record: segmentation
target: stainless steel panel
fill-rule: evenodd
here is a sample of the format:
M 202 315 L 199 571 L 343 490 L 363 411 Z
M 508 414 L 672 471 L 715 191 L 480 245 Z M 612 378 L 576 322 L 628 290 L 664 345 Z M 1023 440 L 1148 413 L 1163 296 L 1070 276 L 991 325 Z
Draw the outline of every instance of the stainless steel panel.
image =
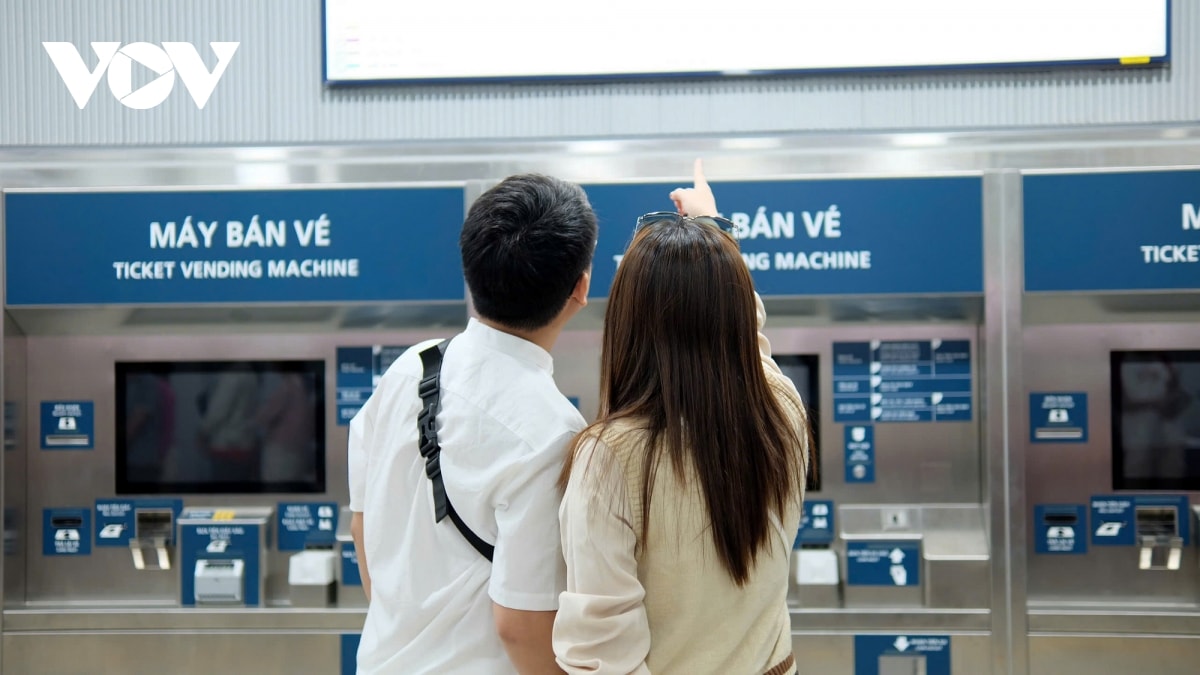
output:
M 1127 323 L 1096 325 L 1038 325 L 1025 328 L 1025 391 L 1076 391 L 1088 393 L 1090 433 L 1088 443 L 1030 446 L 1027 432 L 1013 443 L 1014 453 L 1023 455 L 1027 464 L 1028 502 L 1024 510 L 1024 522 L 1031 522 L 1033 503 L 1089 503 L 1091 495 L 1112 493 L 1111 405 L 1109 352 L 1117 349 L 1185 349 L 1200 346 L 1200 332 L 1194 324 Z M 1194 609 L 1200 602 L 1200 576 L 1195 545 L 1184 551 L 1183 569 L 1176 571 L 1138 570 L 1136 547 L 1092 547 L 1086 556 L 1036 555 L 1029 547 L 1029 602 L 1041 606 L 1119 606 L 1125 604 L 1159 608 Z
M 38 375 L 27 384 L 29 401 L 77 398 L 95 400 L 97 449 L 91 452 L 30 453 L 28 479 L 40 489 L 29 495 L 25 525 L 29 532 L 32 556 L 27 559 L 28 586 L 26 596 L 30 603 L 103 603 L 107 602 L 174 603 L 172 573 L 133 570 L 127 550 L 97 548 L 89 558 L 40 557 L 40 510 L 50 506 L 91 507 L 96 497 L 113 496 L 113 444 L 112 363 L 119 360 L 234 358 L 326 358 L 328 387 L 333 387 L 335 346 L 362 344 L 411 344 L 447 331 L 426 331 L 383 334 L 352 333 L 276 335 L 41 336 L 29 339 L 30 370 Z M 891 425 L 877 429 L 878 471 L 889 479 L 870 486 L 843 486 L 838 468 L 841 434 L 828 409 L 822 411 L 825 487 L 820 493 L 843 502 L 864 501 L 909 503 L 913 498 L 948 503 L 979 500 L 979 459 L 973 422 L 931 425 Z M 823 401 L 831 398 L 831 344 L 834 339 L 941 337 L 951 339 L 973 339 L 975 328 L 949 325 L 936 327 L 784 329 L 769 331 L 776 352 L 821 353 Z M 593 332 L 565 333 L 555 350 L 557 382 L 566 395 L 579 396 L 586 415 L 594 414 L 600 336 Z M 342 503 L 347 502 L 344 429 L 336 427 L 332 404 L 327 412 L 327 496 Z M 267 589 L 269 602 L 286 602 L 286 556 L 273 555 Z M 271 506 L 288 496 L 276 495 L 250 498 L 188 497 L 188 506 L 241 504 Z M 950 480 L 930 481 L 926 469 L 931 465 L 949 468 Z M 26 411 L 25 425 L 38 424 L 34 411 Z
M 23 599 L 32 604 L 121 604 L 170 605 L 178 603 L 175 588 L 178 571 L 134 571 L 128 549 L 94 547 L 92 555 L 84 557 L 42 557 L 41 552 L 41 509 L 51 506 L 93 507 L 95 498 L 114 496 L 114 447 L 113 362 L 120 360 L 220 359 L 237 358 L 324 359 L 326 363 L 327 492 L 323 495 L 205 496 L 184 497 L 187 506 L 275 506 L 280 500 L 329 498 L 343 504 L 348 502 L 345 428 L 336 426 L 333 390 L 335 379 L 335 350 L 338 345 L 413 344 L 421 340 L 451 334 L 446 330 L 429 330 L 418 332 L 196 336 L 180 335 L 105 337 L 81 336 L 28 338 L 29 378 L 26 398 L 33 402 L 58 398 L 95 400 L 95 450 L 79 452 L 29 452 L 28 482 L 39 487 L 28 494 L 24 525 L 30 536 L 26 560 L 27 588 Z M 289 589 L 286 582 L 287 556 L 276 553 L 270 556 L 267 598 L 269 603 L 286 604 Z M 27 410 L 23 421 L 26 426 L 39 424 L 36 411 Z
M 11 406 L 14 425 L 11 438 L 5 432 L 2 474 L 4 552 L 0 564 L 0 573 L 3 577 L 1 598 L 5 603 L 24 601 L 25 577 L 24 558 L 28 549 L 28 532 L 25 526 L 26 460 L 29 438 L 28 410 L 31 406 L 27 395 L 27 339 L 6 312 L 4 317 L 3 336 L 3 396 L 6 417 Z
M 820 434 L 822 490 L 811 493 L 812 498 L 831 499 L 838 504 L 976 504 L 981 501 L 978 420 L 982 412 L 979 399 L 978 330 L 975 326 L 956 324 L 853 324 L 814 326 L 801 329 L 774 328 L 775 321 L 769 315 L 765 332 L 775 354 L 817 354 L 820 359 Z M 875 426 L 877 482 L 873 484 L 845 484 L 843 469 L 843 425 L 835 423 L 832 406 L 832 342 L 837 341 L 901 340 L 930 338 L 961 339 L 971 341 L 974 358 L 972 368 L 975 388 L 976 418 L 973 422 L 926 424 L 888 424 Z
M 1194 675 L 1200 662 L 1200 639 L 1195 636 L 1123 636 L 1101 635 L 1048 635 L 1036 634 L 1029 637 L 1030 671 L 1031 675 L 1093 675 L 1100 673 L 1115 675 Z
M 864 587 L 846 586 L 843 591 L 846 607 L 892 606 L 937 609 L 985 608 L 990 606 L 989 578 L 991 572 L 989 546 L 984 525 L 983 509 L 979 504 L 957 505 L 847 505 L 838 508 L 840 542 L 834 547 L 838 552 L 845 579 L 847 563 L 844 542 L 878 540 L 916 540 L 920 542 L 922 573 L 920 587 Z M 893 525 L 893 516 L 903 519 L 904 526 Z
M 1200 611 L 1178 611 L 1141 607 L 1116 608 L 1106 607 L 1071 609 L 1059 607 L 1043 607 L 1031 606 L 1029 613 L 1029 627 L 1031 632 L 1044 633 L 1096 633 L 1129 634 L 1200 635 Z
M 770 136 L 741 138 L 730 135 L 584 141 L 461 141 L 432 144 L 388 142 L 346 146 L 142 148 L 101 149 L 63 148 L 16 149 L 0 147 L 0 187 L 107 187 L 248 185 L 266 187 L 306 184 L 372 184 L 411 181 L 485 181 L 524 171 L 541 171 L 580 181 L 687 180 L 690 157 L 703 156 L 711 180 L 745 180 L 761 177 L 873 175 L 888 176 L 1008 169 L 1103 167 L 1181 167 L 1195 165 L 1200 142 L 1200 125 L 1190 122 L 1169 126 L 1122 126 L 1097 128 L 996 130 L 914 134 L 898 133 L 825 134 L 778 132 Z M 1006 230 L 1020 219 L 1006 221 Z
M 989 557 L 958 560 L 930 560 L 926 548 L 923 573 L 925 581 L 925 606 L 933 608 L 957 608 L 990 607 L 991 597 L 989 585 L 991 570 L 991 562 Z
M 207 675 L 214 673 L 237 675 L 254 675 L 340 672 L 340 636 L 328 633 L 218 632 L 206 633 L 184 632 L 171 633 L 157 631 L 132 633 L 98 632 L 67 634 L 20 634 L 6 633 L 3 637 L 3 673 L 52 673 L 56 675 L 93 675 L 98 672 L 138 675 L 158 675 L 165 673 L 184 675 Z
M 991 557 L 991 599 L 994 641 L 989 670 L 995 675 L 1028 673 L 1025 600 L 1026 584 L 1024 522 L 1024 454 L 1013 452 L 1014 438 L 1019 438 L 1023 416 L 1021 309 L 1023 281 L 1022 204 L 1020 176 L 1008 171 L 984 176 L 984 225 L 986 308 L 982 354 L 985 388 L 980 407 L 987 411 L 982 432 L 986 458 L 985 483 Z
M 762 78 L 661 79 L 657 81 L 556 83 L 325 88 L 322 83 L 321 11 L 318 4 L 304 0 L 209 0 L 203 3 L 120 0 L 100 4 L 83 0 L 11 0 L 0 6 L 0 63 L 5 64 L 0 89 L 0 145 L 130 145 L 339 143 L 476 138 L 603 138 L 669 134 L 770 133 L 783 129 L 926 130 L 1168 123 L 1200 118 L 1200 54 L 1195 47 L 1200 15 L 1193 2 L 1173 2 L 1171 67 L 908 72 L 812 75 Z M 146 41 L 183 40 L 201 44 L 201 54 L 210 58 L 207 41 L 236 40 L 242 43 L 207 106 L 199 111 L 178 85 L 164 105 L 152 110 L 129 110 L 118 104 L 102 81 L 86 110 L 77 109 L 39 43 L 44 40 L 68 40 L 81 47 L 94 40 Z M 928 148 L 929 138 L 915 140 L 908 150 Z
M 153 631 L 203 632 L 261 630 L 306 632 L 323 631 L 360 632 L 366 617 L 365 609 L 254 608 L 247 609 L 197 608 L 163 608 L 159 609 L 98 607 L 79 609 L 9 609 L 4 612 L 5 631 L 43 633 L 106 631 L 142 632 Z

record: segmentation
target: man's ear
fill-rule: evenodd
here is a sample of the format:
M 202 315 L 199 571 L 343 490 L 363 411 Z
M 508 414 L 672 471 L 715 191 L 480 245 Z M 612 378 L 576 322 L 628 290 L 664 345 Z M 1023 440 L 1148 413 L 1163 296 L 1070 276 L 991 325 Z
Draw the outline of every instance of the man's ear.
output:
M 587 307 L 588 297 L 590 289 L 590 269 L 583 272 L 578 280 L 576 285 L 573 290 L 570 298 L 577 302 L 582 307 Z

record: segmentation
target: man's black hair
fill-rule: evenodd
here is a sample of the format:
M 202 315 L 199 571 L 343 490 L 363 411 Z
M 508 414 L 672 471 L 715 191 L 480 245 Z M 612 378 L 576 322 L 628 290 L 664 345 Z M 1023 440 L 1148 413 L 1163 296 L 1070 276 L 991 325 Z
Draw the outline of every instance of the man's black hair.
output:
M 539 174 L 524 174 L 509 177 L 482 195 L 470 208 L 460 234 L 460 246 L 465 277 L 476 311 L 482 317 L 519 330 L 532 330 L 548 325 L 562 310 L 580 277 L 590 267 L 597 239 L 597 219 L 582 188 L 575 184 Z

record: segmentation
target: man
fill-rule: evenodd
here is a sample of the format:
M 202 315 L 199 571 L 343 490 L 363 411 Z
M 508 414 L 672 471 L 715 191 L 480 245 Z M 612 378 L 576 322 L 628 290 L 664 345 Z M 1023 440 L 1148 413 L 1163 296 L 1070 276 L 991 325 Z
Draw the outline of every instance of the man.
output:
M 436 426 L 444 493 L 466 527 L 495 550 L 491 564 L 448 517 L 436 523 L 433 490 L 418 443 L 418 417 L 423 405 L 417 388 L 424 371 L 420 353 L 438 340 L 412 347 L 388 369 L 375 393 L 350 424 L 349 458 L 352 528 L 369 607 L 358 655 L 359 673 L 465 674 L 558 672 L 551 645 L 553 619 L 565 582 L 557 515 L 560 494 L 556 484 L 569 444 L 586 423 L 554 385 L 550 352 L 567 321 L 586 305 L 597 232 L 596 218 L 581 187 L 544 176 L 512 176 L 481 196 L 470 209 L 459 238 L 465 276 L 478 318 L 447 345 L 440 377 L 440 405 Z

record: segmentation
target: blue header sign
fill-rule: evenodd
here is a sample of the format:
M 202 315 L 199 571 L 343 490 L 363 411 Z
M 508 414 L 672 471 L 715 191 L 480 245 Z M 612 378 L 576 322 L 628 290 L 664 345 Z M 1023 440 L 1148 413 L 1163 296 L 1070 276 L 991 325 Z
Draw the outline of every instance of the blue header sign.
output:
M 784 296 L 939 293 L 982 293 L 982 218 L 981 179 L 977 177 L 944 178 L 862 179 L 714 183 L 713 188 L 724 215 L 735 223 L 742 252 L 752 272 L 758 292 L 764 296 Z M 584 186 L 600 220 L 600 236 L 593 267 L 592 297 L 606 297 L 638 216 L 651 211 L 670 210 L 668 195 L 679 184 L 593 184 Z
M 1191 516 L 1188 497 L 1184 495 L 1101 495 L 1092 497 L 1090 502 L 1091 518 L 1091 543 L 1095 546 L 1134 546 L 1137 540 L 1136 525 L 1136 515 L 1139 508 L 1171 509 L 1175 511 L 1176 534 L 1180 537 L 1185 548 L 1191 544 L 1190 530 Z
M 278 520 L 278 550 L 283 551 L 300 551 L 305 549 L 307 545 L 315 545 L 332 546 L 335 542 L 338 514 L 338 505 L 333 502 L 314 502 L 312 503 L 279 503 L 276 512 Z
M 855 662 L 853 675 L 890 675 L 902 673 L 920 673 L 924 675 L 951 675 L 950 636 L 878 635 L 856 635 L 854 645 Z
M 1087 394 L 1080 392 L 1070 393 L 1030 393 L 1030 442 L 1035 443 L 1086 443 L 1088 438 L 1088 425 Z
M 909 540 L 901 541 L 847 541 L 847 581 L 848 585 L 873 586 L 920 586 L 920 542 Z
M 81 508 L 43 508 L 43 556 L 83 556 L 90 555 L 92 542 L 90 522 L 91 509 Z
M 834 503 L 829 500 L 805 500 L 802 506 L 802 516 L 797 536 L 794 542 L 794 549 L 807 545 L 829 546 L 832 542 L 836 531 L 835 526 Z
M 901 341 L 876 341 L 868 342 L 834 342 L 833 349 L 834 420 L 840 423 L 879 422 L 927 422 L 970 421 L 972 416 L 971 350 L 969 340 Z
M 386 346 L 376 345 L 371 347 L 338 347 L 336 354 L 337 368 L 336 385 L 337 407 L 337 425 L 347 426 L 372 394 L 386 371 L 397 358 L 407 350 L 408 346 Z
M 94 445 L 94 406 L 92 401 L 43 401 L 40 408 L 41 416 L 40 448 L 46 450 L 69 450 L 92 449 Z
M 1034 521 L 1035 552 L 1039 554 L 1079 554 L 1087 552 L 1087 519 L 1086 506 L 1081 504 L 1055 505 L 1039 505 L 1034 508 Z
M 463 301 L 465 297 L 458 238 L 464 215 L 462 189 L 448 188 L 407 188 L 117 192 L 10 192 L 4 194 L 7 241 L 7 304 L 14 305 L 148 304 L 373 301 Z
M 1168 171 L 1160 172 L 1100 173 L 1069 175 L 1033 175 L 1024 177 L 1025 290 L 1030 291 L 1110 291 L 1200 289 L 1200 171 Z
M 183 500 L 176 498 L 148 498 L 144 499 L 97 499 L 95 505 L 96 547 L 127 547 L 136 530 L 136 513 L 140 510 L 151 509 L 172 510 L 176 522 L 183 509 Z M 174 540 L 173 530 L 170 541 Z

